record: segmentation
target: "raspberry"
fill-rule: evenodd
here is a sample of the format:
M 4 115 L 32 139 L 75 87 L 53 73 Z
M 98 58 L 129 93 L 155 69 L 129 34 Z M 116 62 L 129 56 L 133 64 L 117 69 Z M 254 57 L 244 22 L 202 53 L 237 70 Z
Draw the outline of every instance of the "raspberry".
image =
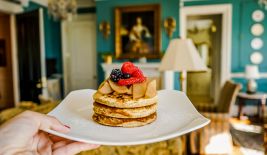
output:
M 140 83 L 146 80 L 146 78 L 144 77 L 136 78 L 138 77 L 132 77 L 128 79 L 121 79 L 118 81 L 118 85 L 124 86 L 129 85 L 131 85 L 135 83 Z
M 139 77 L 137 78 L 141 77 L 144 77 L 143 73 L 138 67 L 137 70 L 132 73 L 132 77 Z
M 125 64 L 124 62 L 121 68 L 121 70 L 123 73 L 132 74 L 136 69 L 136 68 L 133 63 L 129 62 L 125 62 Z

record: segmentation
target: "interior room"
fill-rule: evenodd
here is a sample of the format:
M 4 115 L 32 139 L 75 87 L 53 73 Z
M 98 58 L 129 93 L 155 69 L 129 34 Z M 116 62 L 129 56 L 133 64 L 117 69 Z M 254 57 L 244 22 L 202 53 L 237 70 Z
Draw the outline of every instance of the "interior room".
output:
M 118 140 L 118 143 L 96 143 L 102 145 L 96 149 L 81 152 L 80 155 L 195 155 L 199 154 L 260 155 L 267 154 L 267 114 L 266 110 L 267 84 L 267 0 L 0 0 L 0 135 L 2 126 L 13 118 L 28 110 L 57 117 L 55 112 L 62 110 L 62 103 L 69 102 L 67 98 L 79 90 L 84 93 L 88 90 L 88 107 L 81 106 L 82 97 L 78 98 L 72 109 L 85 120 L 93 122 L 94 118 L 93 113 L 82 114 L 86 109 L 96 113 L 96 106 L 110 108 L 117 107 L 94 103 L 95 95 L 91 95 L 89 91 L 101 93 L 108 96 L 125 94 L 132 96 L 135 102 L 145 99 L 151 99 L 158 95 L 157 107 L 158 109 L 155 122 L 149 122 L 148 127 L 154 124 L 155 128 L 150 135 L 159 139 L 138 143 L 130 142 L 133 135 L 129 135 L 129 143 Z M 168 121 L 172 114 L 160 109 L 168 106 L 171 99 L 161 97 L 164 91 L 180 93 L 188 99 L 188 103 L 183 103 L 177 99 L 171 109 L 178 118 L 173 121 Z M 177 134 L 197 119 L 193 113 L 207 122 L 180 134 Z M 125 130 L 120 126 L 115 128 L 108 124 L 107 128 L 111 128 L 127 140 L 127 136 L 123 135 Z M 170 134 L 168 130 L 173 124 L 177 124 L 171 136 L 160 137 L 159 131 Z M 60 116 L 59 121 L 82 124 L 78 119 L 66 119 Z M 91 123 L 101 132 L 105 131 L 97 127 L 102 125 Z M 189 109 L 182 109 L 188 106 L 193 109 L 191 114 Z M 165 126 L 160 124 L 160 120 L 165 120 Z M 143 127 L 136 127 L 137 131 L 141 132 Z M 98 135 L 102 139 L 111 138 Z M 119 119 L 127 122 L 125 117 Z M 174 106 L 178 106 L 176 114 Z M 148 91 L 153 88 L 158 91 Z M 132 66 L 127 69 L 126 65 Z M 93 140 L 88 142 L 98 142 Z

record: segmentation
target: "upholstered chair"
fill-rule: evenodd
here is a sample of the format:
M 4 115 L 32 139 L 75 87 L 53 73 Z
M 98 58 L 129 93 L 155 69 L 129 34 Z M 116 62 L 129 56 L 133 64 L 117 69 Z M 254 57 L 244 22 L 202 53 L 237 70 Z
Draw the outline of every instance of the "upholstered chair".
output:
M 230 132 L 229 120 L 230 116 L 230 109 L 235 102 L 238 92 L 241 90 L 242 86 L 231 81 L 226 81 L 226 82 L 220 92 L 219 99 L 217 103 L 210 104 L 206 104 L 194 105 L 203 115 L 211 120 L 210 124 L 199 130 L 190 134 L 190 149 L 193 154 L 232 154 L 232 138 Z

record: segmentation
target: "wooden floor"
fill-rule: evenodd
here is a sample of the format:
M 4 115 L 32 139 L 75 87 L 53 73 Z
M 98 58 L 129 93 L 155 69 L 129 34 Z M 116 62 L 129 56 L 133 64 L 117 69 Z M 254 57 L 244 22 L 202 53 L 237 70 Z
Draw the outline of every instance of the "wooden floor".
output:
M 243 155 L 243 154 L 240 149 L 240 147 L 234 146 L 233 149 L 233 155 Z
M 238 125 L 241 129 L 243 125 L 244 127 L 244 131 L 237 130 L 233 130 L 233 128 L 231 128 L 231 132 L 233 139 L 235 145 L 233 149 L 233 155 L 246 155 L 248 154 L 263 155 L 265 150 L 266 150 L 267 130 L 267 124 L 266 126 L 265 124 L 266 128 L 264 132 L 264 126 L 262 122 L 262 124 L 254 123 L 249 120 L 241 120 L 234 118 L 229 122 L 233 125 Z M 249 129 L 254 129 L 255 133 L 251 131 L 246 131 L 246 127 Z M 265 146 L 264 148 L 264 144 L 265 142 Z

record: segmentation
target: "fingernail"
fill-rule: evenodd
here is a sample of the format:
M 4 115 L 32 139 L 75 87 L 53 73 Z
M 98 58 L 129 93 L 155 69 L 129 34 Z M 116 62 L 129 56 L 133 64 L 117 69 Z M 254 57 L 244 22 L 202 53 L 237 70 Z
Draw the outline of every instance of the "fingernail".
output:
M 67 125 L 63 125 L 66 127 L 70 129 L 71 128 Z
M 101 146 L 97 144 L 93 144 L 94 149 L 95 148 L 99 147 Z

